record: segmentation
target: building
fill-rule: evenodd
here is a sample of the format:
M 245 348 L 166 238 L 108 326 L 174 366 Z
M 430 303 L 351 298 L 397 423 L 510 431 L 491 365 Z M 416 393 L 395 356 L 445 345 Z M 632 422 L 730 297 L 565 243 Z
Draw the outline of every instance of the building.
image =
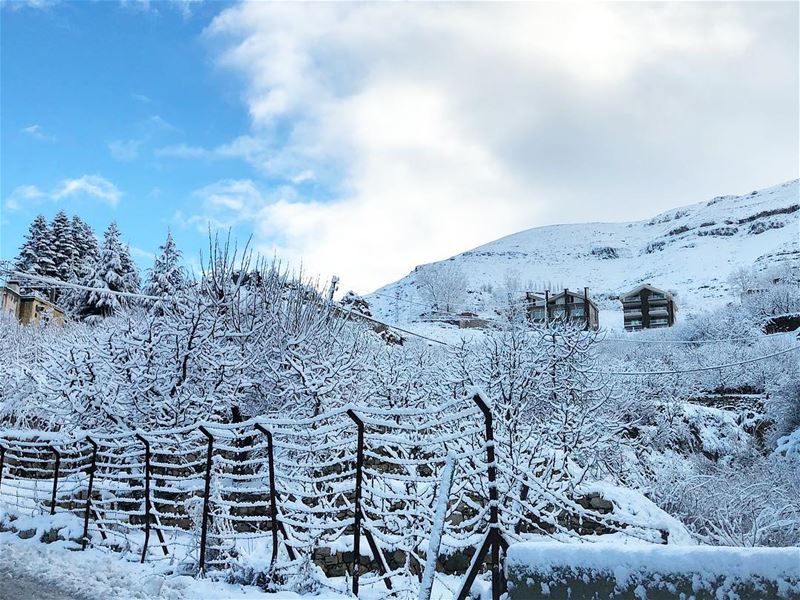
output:
M 41 324 L 45 319 L 49 319 L 59 325 L 63 325 L 65 321 L 65 314 L 62 309 L 39 294 L 33 293 L 21 293 L 18 282 L 9 281 L 6 286 L 0 289 L 0 311 L 4 314 L 10 314 L 22 324 Z
M 599 315 L 597 305 L 588 297 L 588 288 L 584 288 L 583 293 L 571 291 L 567 289 L 558 294 L 551 295 L 548 290 L 543 293 L 533 292 L 526 292 L 527 318 L 534 323 L 547 323 L 557 320 L 583 324 L 586 329 L 598 330 L 599 326 Z
M 672 295 L 649 284 L 645 283 L 620 296 L 620 300 L 623 306 L 624 316 L 624 326 L 627 331 L 634 331 L 643 329 L 669 327 L 674 326 L 677 308 Z

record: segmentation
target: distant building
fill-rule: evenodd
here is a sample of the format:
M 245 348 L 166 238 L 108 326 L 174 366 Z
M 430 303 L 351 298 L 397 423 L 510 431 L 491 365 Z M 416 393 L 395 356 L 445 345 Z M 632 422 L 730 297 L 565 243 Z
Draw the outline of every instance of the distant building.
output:
M 620 300 L 623 306 L 624 316 L 624 326 L 627 331 L 634 331 L 644 329 L 670 327 L 674 325 L 677 308 L 672 295 L 667 292 L 654 287 L 646 283 L 638 286 L 632 290 L 620 296 Z
M 10 280 L 6 286 L 0 289 L 0 310 L 4 314 L 10 314 L 22 324 L 39 324 L 48 318 L 59 325 L 63 325 L 65 321 L 65 313 L 61 308 L 39 294 L 33 293 L 21 293 L 19 283 Z
M 528 319 L 532 322 L 545 324 L 557 320 L 581 324 L 587 329 L 597 330 L 599 326 L 599 314 L 597 306 L 588 296 L 588 288 L 584 288 L 583 294 L 566 289 L 560 293 L 552 295 L 548 291 L 543 293 L 533 292 L 526 292 L 526 299 Z

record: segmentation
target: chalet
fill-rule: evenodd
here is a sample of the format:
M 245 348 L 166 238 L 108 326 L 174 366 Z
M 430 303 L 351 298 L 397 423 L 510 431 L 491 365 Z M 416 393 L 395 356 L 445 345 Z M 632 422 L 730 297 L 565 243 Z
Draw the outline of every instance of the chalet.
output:
M 624 326 L 627 331 L 634 331 L 644 329 L 670 327 L 674 325 L 677 308 L 672 295 L 645 282 L 619 297 L 623 306 L 624 316 Z
M 582 324 L 587 329 L 597 330 L 599 326 L 599 315 L 597 305 L 588 297 L 588 288 L 584 288 L 583 293 L 571 291 L 567 289 L 558 294 L 551 295 L 548 290 L 543 293 L 533 292 L 526 292 L 527 315 L 530 321 L 536 323 L 546 323 L 559 320 Z
M 65 313 L 61 308 L 39 294 L 33 293 L 21 293 L 18 282 L 9 281 L 6 286 L 0 289 L 0 311 L 4 314 L 10 314 L 22 324 L 41 324 L 46 318 L 62 326 L 65 321 Z

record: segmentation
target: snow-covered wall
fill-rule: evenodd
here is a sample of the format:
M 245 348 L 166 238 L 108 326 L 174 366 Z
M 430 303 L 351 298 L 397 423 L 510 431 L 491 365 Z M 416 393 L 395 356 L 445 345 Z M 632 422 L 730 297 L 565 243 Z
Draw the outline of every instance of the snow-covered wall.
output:
M 596 543 L 568 544 L 554 542 L 536 543 L 513 544 L 508 550 L 505 566 L 511 599 L 535 600 L 540 598 L 557 599 L 620 598 L 662 600 L 678 598 L 775 599 L 797 599 L 800 595 L 800 548 L 744 548 L 709 546 L 688 546 Z

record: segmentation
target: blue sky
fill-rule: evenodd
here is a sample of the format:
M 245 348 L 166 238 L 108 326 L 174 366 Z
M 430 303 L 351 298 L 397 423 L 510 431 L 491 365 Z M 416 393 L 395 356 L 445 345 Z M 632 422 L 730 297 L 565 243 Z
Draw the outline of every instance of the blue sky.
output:
M 80 214 L 100 233 L 115 218 L 130 244 L 141 251 L 136 258 L 144 266 L 170 226 L 186 254 L 196 254 L 203 242 L 195 230 L 178 226 L 174 221 L 175 211 L 190 213 L 196 200 L 190 192 L 217 178 L 245 176 L 249 168 L 237 162 L 196 164 L 154 157 L 155 148 L 178 142 L 215 145 L 227 140 L 232 131 L 245 130 L 248 119 L 237 95 L 229 74 L 214 68 L 200 34 L 220 5 L 196 4 L 189 15 L 165 6 L 150 10 L 108 2 L 75 2 L 42 9 L 4 7 L 2 14 L 2 172 L 0 192 L 6 201 L 19 186 L 34 186 L 48 196 L 69 180 L 101 177 L 120 192 L 117 202 L 79 191 L 58 200 L 47 197 L 19 200 L 19 208 L 11 211 L 5 202 L 2 218 L 2 257 L 13 257 L 32 217 L 40 212 L 50 217 L 62 208 L 71 214 Z
M 255 248 L 324 278 L 339 274 L 344 288 L 367 292 L 404 275 L 417 264 L 437 260 L 525 228 L 563 222 L 634 220 L 720 194 L 745 192 L 798 177 L 798 7 L 797 3 L 425 4 L 276 4 L 258 3 L 28 0 L 1 4 L 0 256 L 12 259 L 31 220 L 39 212 L 50 218 L 60 209 L 83 216 L 99 233 L 115 218 L 143 268 L 170 228 L 191 265 L 205 245 L 207 227 L 230 229 L 240 241 L 252 236 Z

